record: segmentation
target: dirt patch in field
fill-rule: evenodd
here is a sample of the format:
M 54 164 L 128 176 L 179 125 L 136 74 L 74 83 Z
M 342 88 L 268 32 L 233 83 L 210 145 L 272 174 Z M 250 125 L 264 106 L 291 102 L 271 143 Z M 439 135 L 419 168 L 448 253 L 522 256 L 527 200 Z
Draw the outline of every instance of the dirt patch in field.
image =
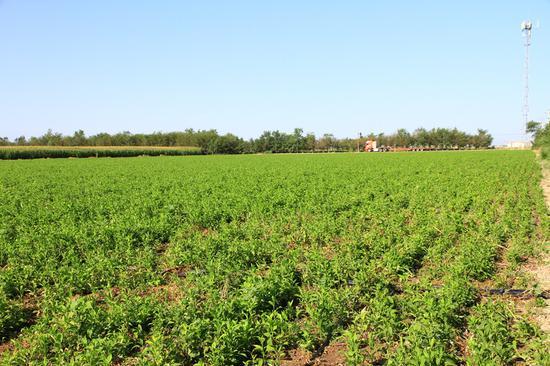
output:
M 22 300 L 23 311 L 22 312 L 23 320 L 21 324 L 15 329 L 9 332 L 4 338 L 0 340 L 0 360 L 2 354 L 6 352 L 11 352 L 14 348 L 13 342 L 20 334 L 22 330 L 35 324 L 39 315 L 39 304 L 41 293 L 40 295 L 32 294 L 25 294 Z M 25 343 L 22 345 L 25 346 Z
M 541 291 L 550 291 L 550 255 L 548 251 L 548 245 L 547 238 L 543 238 L 545 247 L 539 258 L 529 261 L 524 267 L 525 271 L 531 275 L 538 284 Z M 544 332 L 550 333 L 550 299 L 545 299 L 545 306 L 536 310 L 535 314 L 535 320 Z M 545 161 L 541 162 L 543 176 L 541 182 L 541 186 L 543 190 L 547 207 L 550 209 L 550 163 Z
M 326 347 L 321 355 L 317 358 L 311 361 L 308 365 L 316 366 L 321 365 L 325 366 L 332 365 L 345 365 L 345 353 L 347 348 L 344 342 L 336 342 L 330 344 Z
M 300 349 L 291 350 L 286 358 L 280 361 L 281 366 L 330 366 L 328 365 L 336 366 L 345 365 L 345 353 L 347 348 L 344 342 L 334 342 L 326 346 L 322 351 L 322 353 L 318 354 L 313 353 Z
M 461 359 L 467 359 L 467 358 L 470 354 L 468 343 L 472 336 L 472 335 L 467 329 L 465 330 L 464 330 L 462 334 L 457 335 L 455 339 L 455 348 L 457 352 Z
M 162 270 L 161 275 L 166 275 L 171 274 L 181 278 L 186 276 L 187 273 L 191 270 L 191 266 L 177 266 L 175 267 L 169 268 Z
M 526 269 L 528 273 L 532 274 L 539 286 L 540 290 L 546 291 L 550 290 L 550 263 L 547 252 L 542 259 L 540 263 L 533 264 L 529 264 Z M 534 317 L 536 322 L 538 323 L 543 331 L 550 334 L 550 299 L 545 299 L 545 307 L 536 308 Z
M 8 352 L 12 350 L 13 348 L 13 346 L 11 342 L 5 342 L 7 343 L 0 344 L 0 354 L 1 356 L 4 352 Z
M 311 353 L 302 349 L 294 349 L 289 351 L 285 359 L 280 360 L 280 366 L 306 366 L 311 358 Z
M 172 282 L 164 285 L 155 286 L 151 287 L 141 294 L 143 296 L 151 296 L 168 303 L 173 303 L 181 301 L 184 297 L 184 293 L 178 285 L 177 283 Z

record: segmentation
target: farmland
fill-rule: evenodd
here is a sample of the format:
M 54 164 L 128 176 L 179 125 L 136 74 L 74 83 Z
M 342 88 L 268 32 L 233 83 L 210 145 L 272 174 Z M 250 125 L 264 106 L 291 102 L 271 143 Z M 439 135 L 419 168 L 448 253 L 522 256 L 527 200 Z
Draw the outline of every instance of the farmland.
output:
M 548 214 L 539 185 L 540 169 L 531 151 L 432 152 L 428 153 L 155 157 L 115 159 L 73 159 L 0 161 L 0 364 L 181 364 L 185 365 L 300 364 L 321 359 L 333 348 L 347 364 L 428 365 L 460 364 L 499 365 L 521 362 L 538 366 L 549 362 L 543 333 L 529 319 L 527 308 L 537 302 L 484 293 L 483 288 L 526 288 L 532 285 L 521 273 L 522 262 L 538 254 L 549 235 Z
M 181 146 L 176 147 L 150 146 L 17 146 L 0 146 L 0 160 L 21 159 L 52 158 L 75 158 L 98 157 L 120 157 L 155 156 L 166 155 L 170 156 L 191 155 L 197 155 L 201 153 L 200 148 Z

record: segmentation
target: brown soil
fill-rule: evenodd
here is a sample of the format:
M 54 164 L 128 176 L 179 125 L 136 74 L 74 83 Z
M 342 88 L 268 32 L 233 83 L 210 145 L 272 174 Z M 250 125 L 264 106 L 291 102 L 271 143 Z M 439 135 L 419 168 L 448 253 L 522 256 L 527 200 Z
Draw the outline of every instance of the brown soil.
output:
M 23 298 L 23 309 L 25 314 L 26 322 L 22 328 L 15 332 L 9 335 L 7 339 L 4 340 L 4 343 L 0 343 L 0 356 L 5 352 L 9 352 L 13 350 L 14 347 L 12 341 L 18 336 L 21 329 L 31 326 L 35 323 L 36 319 L 39 315 L 38 304 L 40 295 L 36 295 L 26 294 Z M 23 346 L 27 345 L 23 342 Z
M 540 289 L 548 291 L 550 288 L 550 262 L 548 258 L 548 254 L 546 254 L 544 260 L 536 269 L 531 272 L 534 276 L 540 287 Z M 536 309 L 535 317 L 535 321 L 539 324 L 542 330 L 546 333 L 550 333 L 550 299 L 545 299 L 545 306 L 540 308 Z
M 322 353 L 316 357 L 315 355 L 310 352 L 300 349 L 291 350 L 286 359 L 280 361 L 281 366 L 340 366 L 346 365 L 345 360 L 346 345 L 342 342 L 334 342 L 325 347 Z
M 5 342 L 7 343 L 0 344 L 0 355 L 5 352 L 8 352 L 12 350 L 13 348 L 13 346 L 11 342 Z
M 466 359 L 469 355 L 470 354 L 468 346 L 468 342 L 471 337 L 470 331 L 466 330 L 461 334 L 459 335 L 455 338 L 455 346 L 458 352 L 462 359 Z
M 166 302 L 171 303 L 179 301 L 183 298 L 183 292 L 179 286 L 178 282 L 170 281 L 165 284 L 152 286 L 140 292 L 131 292 L 142 297 L 153 297 Z M 70 297 L 70 301 L 75 301 L 80 298 L 89 298 L 98 303 L 103 303 L 108 296 L 118 297 L 122 292 L 121 288 L 115 287 L 110 288 L 87 294 L 76 294 Z
M 295 349 L 290 351 L 289 350 L 287 357 L 279 362 L 281 366 L 307 366 L 311 358 L 311 353 L 302 349 Z
M 308 365 L 322 365 L 326 366 L 331 365 L 345 365 L 345 357 L 346 347 L 345 343 L 341 342 L 336 342 L 331 344 L 330 344 L 325 348 L 323 353 L 317 358 L 311 361 Z
M 143 296 L 151 296 L 164 301 L 167 303 L 172 303 L 181 301 L 183 298 L 183 292 L 177 283 L 172 282 L 164 285 L 155 286 L 151 287 L 141 294 Z
M 187 272 L 188 272 L 192 269 L 188 266 L 179 266 L 175 267 L 169 268 L 163 270 L 162 273 L 164 275 L 173 274 L 180 278 L 186 276 Z
M 544 242 L 545 247 L 539 258 L 530 262 L 524 267 L 527 273 L 533 276 L 538 285 L 540 290 L 545 291 L 550 291 L 550 254 L 548 248 L 548 242 Z M 535 319 L 543 331 L 550 334 L 550 300 L 546 298 L 544 307 L 538 308 L 535 315 Z M 548 209 L 550 209 L 550 162 L 541 161 L 543 177 L 541 183 Z
M 2 360 L 1 355 L 5 352 L 10 352 L 14 350 L 14 346 L 13 339 L 10 340 L 3 342 L 5 343 L 0 344 L 0 360 Z M 26 349 L 30 348 L 30 344 L 25 340 L 21 340 L 23 341 L 19 343 L 19 346 L 25 349 Z

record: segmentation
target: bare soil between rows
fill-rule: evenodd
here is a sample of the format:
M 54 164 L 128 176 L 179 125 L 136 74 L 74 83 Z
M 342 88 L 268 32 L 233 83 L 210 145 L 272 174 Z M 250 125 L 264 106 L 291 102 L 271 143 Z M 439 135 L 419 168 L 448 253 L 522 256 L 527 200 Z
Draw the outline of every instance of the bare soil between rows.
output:
M 548 250 L 548 242 L 543 242 L 544 247 L 540 257 L 537 259 L 529 262 L 525 267 L 526 271 L 533 276 L 541 290 L 546 291 L 550 290 L 550 254 Z M 538 310 L 534 315 L 536 321 L 545 333 L 550 333 L 550 299 L 546 299 L 544 307 L 538 309 Z M 541 187 L 543 191 L 546 204 L 550 211 L 550 162 L 542 160 L 541 165 L 542 172 Z

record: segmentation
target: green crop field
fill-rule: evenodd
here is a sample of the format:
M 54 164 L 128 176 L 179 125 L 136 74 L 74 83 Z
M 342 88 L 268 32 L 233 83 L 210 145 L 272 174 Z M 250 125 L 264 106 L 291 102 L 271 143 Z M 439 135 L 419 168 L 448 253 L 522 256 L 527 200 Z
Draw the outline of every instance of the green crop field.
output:
M 0 364 L 169 365 L 313 364 L 332 350 L 341 363 L 399 365 L 466 365 L 550 364 L 545 336 L 529 319 L 529 310 L 541 301 L 488 293 L 485 288 L 530 288 L 531 282 L 521 273 L 521 262 L 540 253 L 548 237 L 550 223 L 540 187 L 540 168 L 531 151 L 483 151 L 469 152 L 208 156 L 0 161 Z

